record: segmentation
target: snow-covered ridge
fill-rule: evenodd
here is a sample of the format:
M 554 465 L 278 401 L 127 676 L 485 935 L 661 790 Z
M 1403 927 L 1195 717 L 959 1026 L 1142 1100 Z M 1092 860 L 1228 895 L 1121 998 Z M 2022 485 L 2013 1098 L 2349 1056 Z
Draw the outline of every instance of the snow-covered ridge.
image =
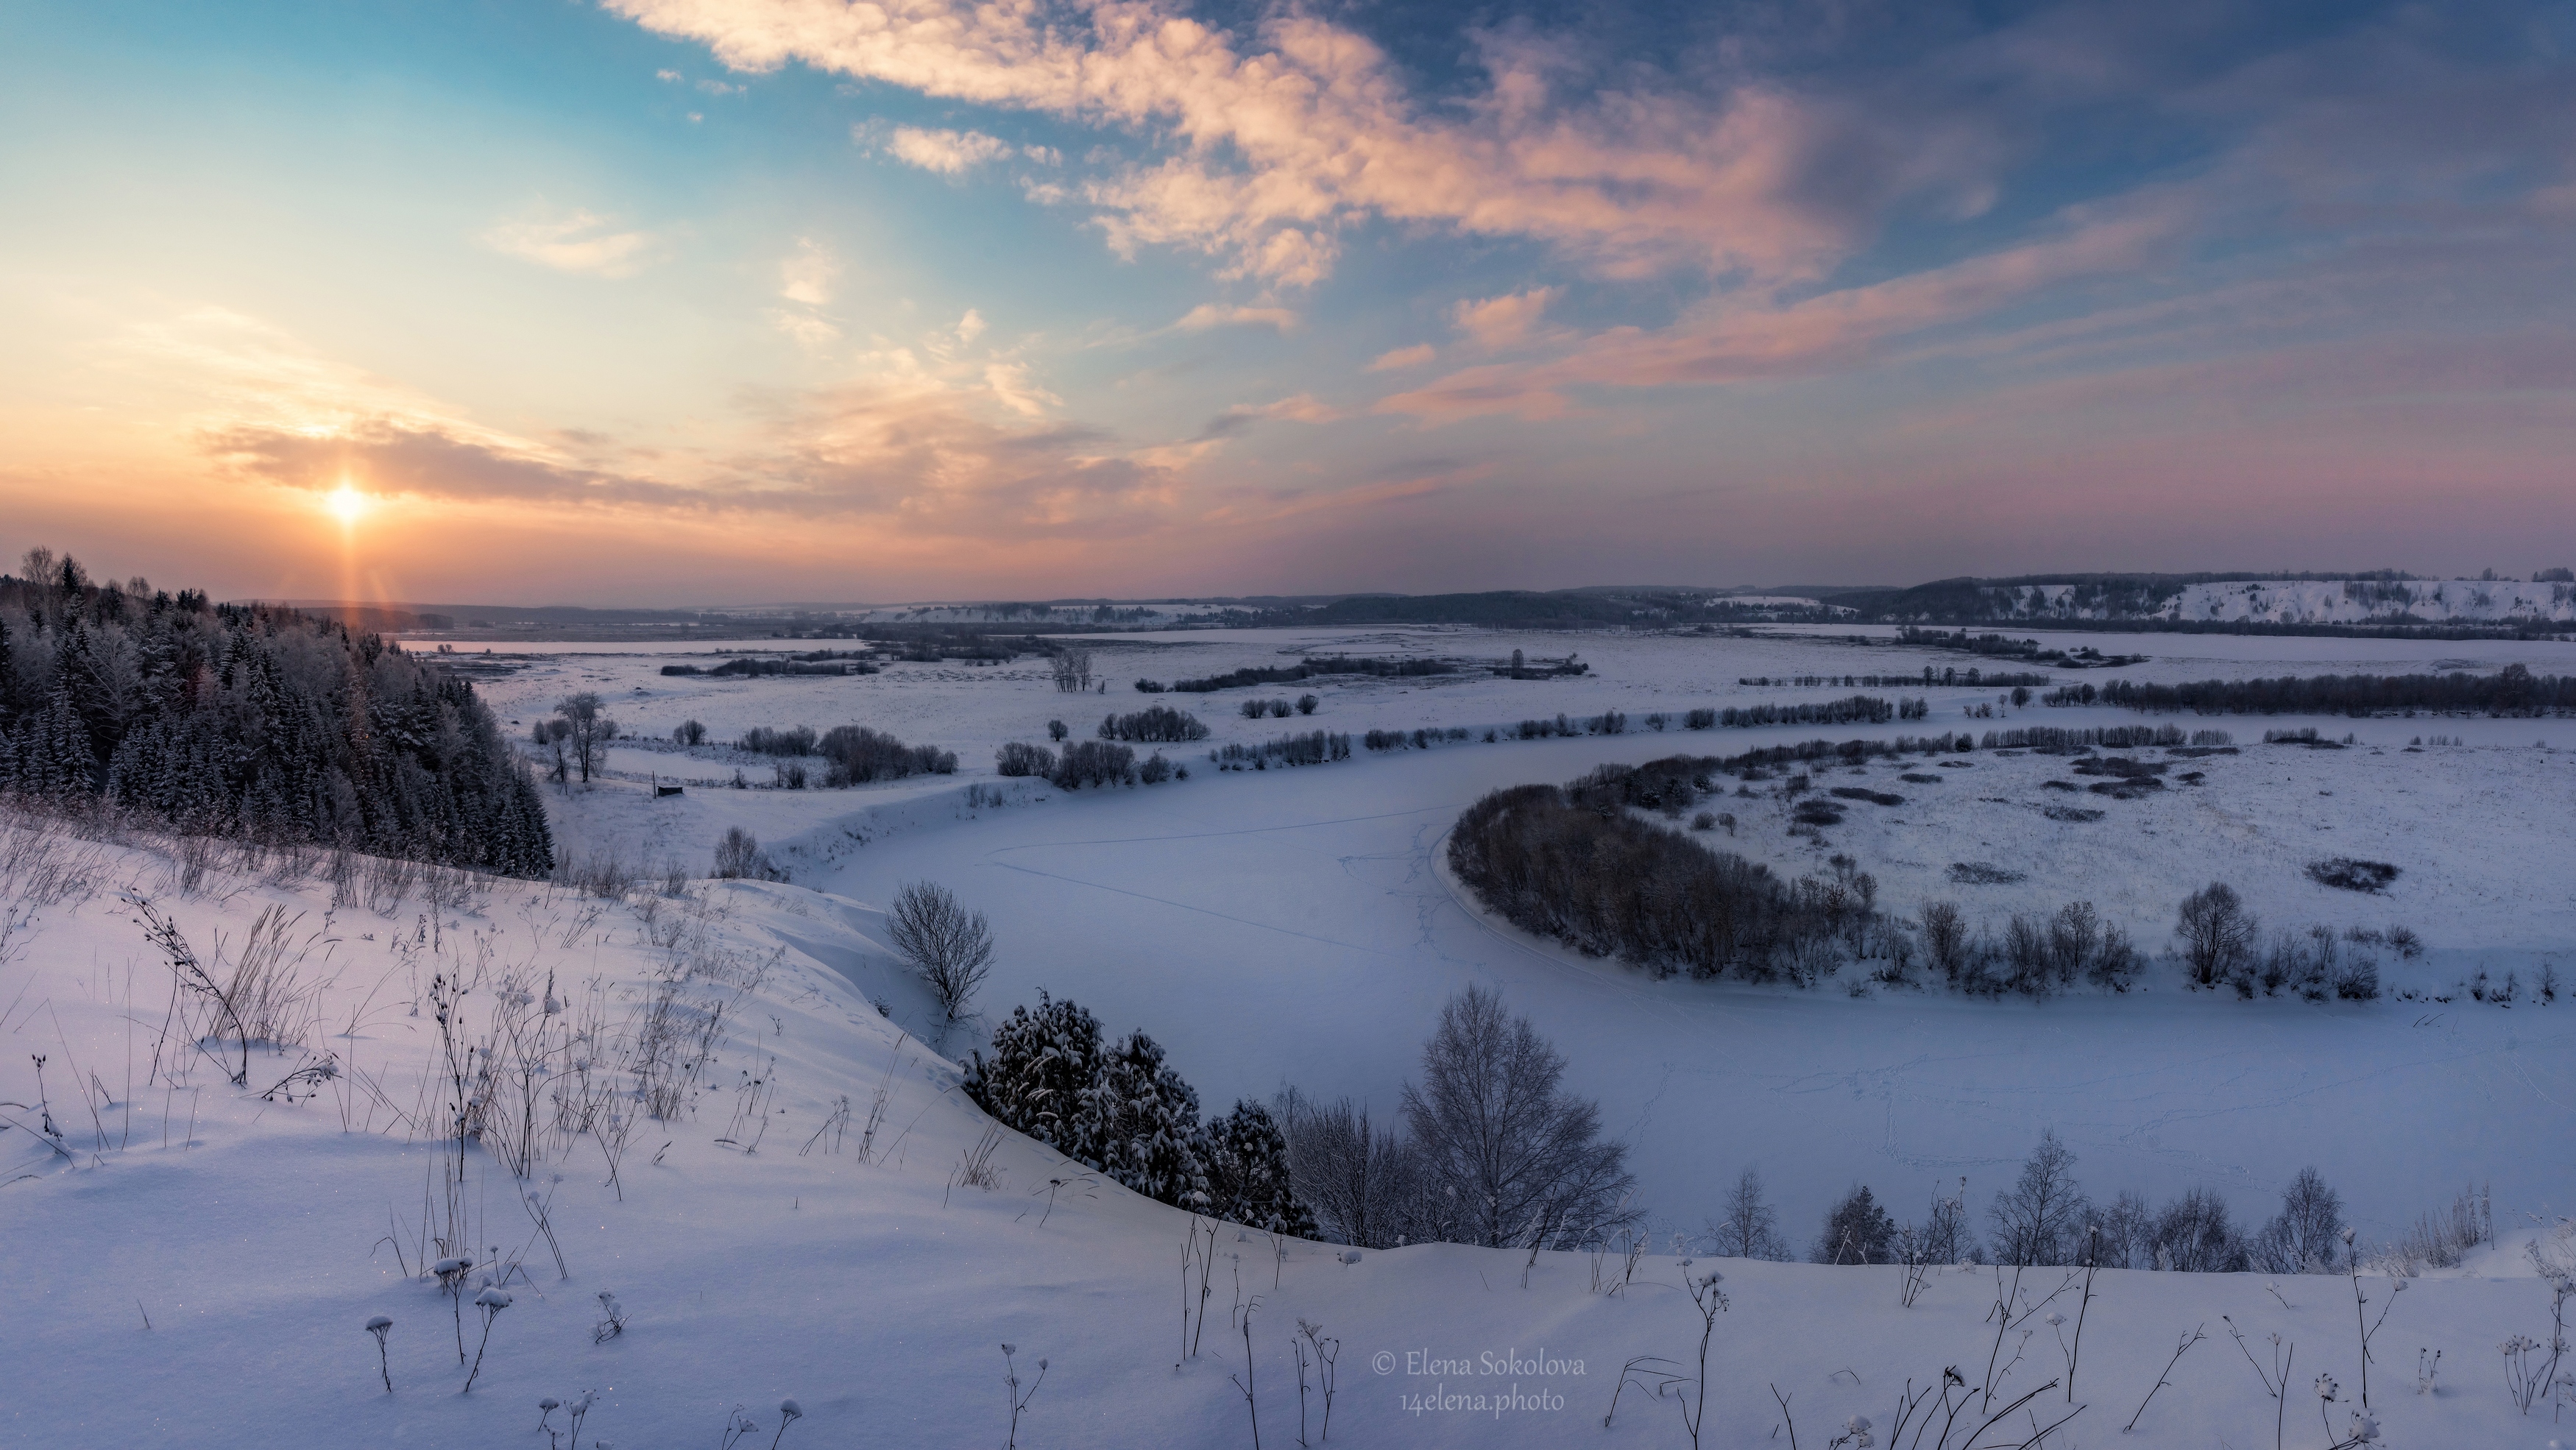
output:
M 1807 1439 L 1894 1427 L 1900 1385 L 1937 1385 L 1944 1364 L 2048 1410 L 2016 1435 L 2075 1414 L 2059 1446 L 2105 1444 L 2123 1423 L 2141 1447 L 2255 1443 L 2278 1413 L 2219 1326 L 2295 1346 L 2296 1424 L 2322 1412 L 2340 1435 L 2362 1409 L 2354 1291 L 2386 1318 L 2367 1407 L 2393 1445 L 2541 1446 L 2550 1423 L 2518 1413 L 2494 1381 L 2498 1337 L 2549 1332 L 2547 1287 L 2521 1260 L 2530 1227 L 2399 1294 L 2389 1279 L 2243 1275 L 1929 1268 L 1912 1294 L 1904 1271 L 1710 1258 L 1664 1240 L 1634 1257 L 1427 1245 L 1365 1254 L 1217 1228 L 1204 1332 L 1179 1340 L 1174 1266 L 1190 1220 L 991 1125 L 956 1089 L 956 1069 L 861 903 L 788 885 L 720 882 L 608 901 L 517 883 L 431 904 L 371 874 L 352 903 L 273 861 L 251 873 L 226 850 L 198 867 L 148 848 L 50 838 L 89 884 L 21 916 L 0 968 L 1 1101 L 38 1104 L 27 1131 L 0 1136 L 0 1259 L 11 1275 L 11 1353 L 39 1392 L 0 1403 L 7 1443 L 249 1448 L 314 1437 L 444 1447 L 537 1444 L 584 1403 L 584 1440 L 651 1449 L 711 1443 L 747 1415 L 761 1445 L 1001 1444 L 1006 1342 L 1026 1390 L 1021 1444 L 1223 1446 L 1290 1441 L 1301 1404 L 1289 1332 L 1313 1322 L 1338 1354 L 1330 1443 L 1312 1365 L 1303 1402 L 1311 1444 L 1549 1448 L 1596 1434 L 1632 1361 L 1694 1367 L 1703 1327 L 1684 1286 L 1720 1272 L 1702 1444 L 1769 1444 L 1791 1414 Z M 482 1042 L 507 1013 L 591 1052 L 673 983 L 694 1010 L 725 1009 L 696 1082 L 612 1158 L 589 1131 L 551 1133 L 524 1174 L 505 1163 L 507 1131 L 467 1146 L 455 1206 L 475 1264 L 451 1296 L 424 1269 L 421 1237 L 446 1216 L 442 1137 L 406 1125 L 441 1092 L 440 980 L 464 974 L 463 1035 Z M 273 908 L 315 994 L 309 1042 L 253 1046 L 239 1086 L 224 1041 L 155 1044 L 168 975 L 115 886 L 147 896 L 203 950 L 236 953 Z M 1606 1431 L 1622 1445 L 1689 1444 L 1670 1397 L 1630 1387 Z M 573 1051 L 537 1083 L 547 1093 L 581 1073 Z M 2211 1336 L 2174 1362 L 2174 1345 L 2205 1322 Z
M 2132 607 L 2126 595 L 2105 598 L 2077 583 L 1984 587 L 1997 620 L 2085 620 L 2123 618 L 2289 624 L 2363 624 L 2375 622 L 2435 622 L 2576 621 L 2576 584 L 2481 580 L 2281 580 L 2191 584 L 2143 609 Z

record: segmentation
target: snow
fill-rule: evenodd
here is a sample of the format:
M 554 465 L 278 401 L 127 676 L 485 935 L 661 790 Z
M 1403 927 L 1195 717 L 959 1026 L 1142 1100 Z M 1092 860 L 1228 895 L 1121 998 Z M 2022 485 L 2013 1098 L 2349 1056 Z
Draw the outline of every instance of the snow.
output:
M 2566 583 L 2468 580 L 2347 581 L 2275 580 L 2192 584 L 2183 586 L 2150 617 L 2170 620 L 2313 624 L 2350 624 L 2409 619 L 2434 623 L 2463 623 L 2520 620 L 2564 623 L 2576 619 L 2576 587 Z M 2103 612 L 2076 604 L 2077 585 L 2055 584 L 1993 587 L 1988 590 L 2019 618 L 2102 618 Z
M 2430 948 L 2416 963 L 2378 954 L 2387 985 L 2431 995 L 2480 968 L 2521 974 L 2523 1001 L 2312 1005 L 2184 992 L 2169 963 L 2126 997 L 2082 992 L 2041 1003 L 1665 981 L 1531 939 L 1485 917 L 1440 871 L 1439 843 L 1459 808 L 1496 785 L 1566 779 L 1599 763 L 1885 731 L 1732 730 L 1466 745 L 1100 793 L 1011 781 L 1004 805 L 980 804 L 993 745 L 1142 705 L 1126 678 L 1208 673 L 1306 652 L 1583 655 L 1591 677 L 1329 682 L 1314 720 L 1244 722 L 1230 702 L 1294 688 L 1155 698 L 1197 710 L 1224 743 L 1302 729 L 1506 724 L 1518 718 L 1818 698 L 1854 691 L 1739 688 L 1737 677 L 1995 663 L 1786 630 L 1760 640 L 1413 630 L 1155 636 L 1115 651 L 1112 693 L 1067 701 L 1036 668 L 899 665 L 876 677 L 712 682 L 657 674 L 668 654 L 608 646 L 548 658 L 486 687 L 505 718 L 530 719 L 568 689 L 598 688 L 632 726 L 867 723 L 960 752 L 963 772 L 841 792 L 691 788 L 657 802 L 637 779 L 688 757 L 621 745 L 610 780 L 549 797 L 565 847 L 702 863 L 727 825 L 753 828 L 795 869 L 792 883 L 695 882 L 681 901 L 502 884 L 460 908 L 332 906 L 331 886 L 215 872 L 191 895 L 149 842 L 99 846 L 89 895 L 41 910 L 0 959 L 0 1102 L 35 1102 L 34 1053 L 70 1158 L 0 1132 L 0 1229 L 15 1300 L 5 1336 L 21 1386 L 0 1409 L 0 1443 L 534 1445 L 535 1401 L 601 1392 L 583 1433 L 627 1448 L 709 1442 L 737 1403 L 772 1433 L 787 1395 L 805 1410 L 785 1445 L 1000 1443 L 1004 1341 L 1050 1366 L 1020 1426 L 1023 1445 L 1249 1444 L 1231 1278 L 1240 1255 L 1264 1439 L 1293 1439 L 1295 1319 L 1343 1340 L 1333 1444 L 1491 1446 L 1687 1444 L 1672 1405 L 1631 1389 L 1600 1428 L 1624 1361 L 1697 1353 L 1671 1234 L 1696 1235 L 1741 1167 L 1760 1166 L 1794 1241 L 1855 1181 L 1907 1212 L 1964 1173 L 1976 1217 L 2045 1127 L 2067 1139 L 2089 1192 L 2223 1190 L 2241 1223 L 2262 1218 L 2299 1166 L 2320 1167 L 2367 1240 L 2389 1239 L 2469 1182 L 2492 1183 L 2500 1244 L 2400 1295 L 2370 1367 L 2372 1406 L 2393 1445 L 2543 1446 L 2557 1430 L 2506 1405 L 2493 1357 L 2506 1334 L 2547 1334 L 2548 1293 L 2519 1250 L 2567 1209 L 2576 1126 L 2575 1005 L 2528 1000 L 2541 964 L 2575 977 L 2563 828 L 2576 797 L 2571 721 L 2217 719 L 2242 752 L 2190 762 L 2208 781 L 2132 802 L 2042 791 L 2065 758 L 1979 752 L 1935 787 L 1879 762 L 1847 781 L 1907 797 L 1828 830 L 1901 911 L 1936 893 L 1987 916 L 2087 897 L 2156 952 L 2184 891 L 2224 878 L 2271 924 L 2410 925 Z M 878 904 L 913 879 L 938 880 L 992 916 L 1002 956 L 980 1000 L 993 1017 L 1047 989 L 1159 1040 L 1211 1110 L 1288 1085 L 1390 1108 L 1441 1001 L 1471 981 L 1498 986 L 1569 1058 L 1569 1081 L 1627 1141 L 1658 1242 L 1626 1293 L 1597 1293 L 1589 1256 L 1516 1254 L 1434 1245 L 1360 1254 L 1220 1232 L 1214 1311 L 1195 1359 L 1174 1343 L 1186 1219 L 1004 1134 L 992 1191 L 951 1182 L 986 1122 L 954 1086 L 978 1026 L 947 1028 L 884 946 Z M 561 1279 L 507 1172 L 469 1154 L 478 1241 L 525 1260 L 470 1396 L 444 1299 L 412 1248 L 439 1148 L 394 1123 L 420 1104 L 438 1034 L 419 1008 L 433 971 L 552 973 L 568 998 L 624 1004 L 668 961 L 674 921 L 704 928 L 702 952 L 766 966 L 687 1113 L 639 1132 L 614 1191 L 588 1138 L 535 1168 L 571 1275 Z M 1943 1271 L 1912 1310 L 1897 1304 L 1897 1270 L 1724 1262 L 1707 1443 L 1771 1443 L 1780 1391 L 1815 1444 L 1856 1413 L 1888 1426 L 1897 1387 L 1987 1363 L 1992 1271 Z M 2310 1380 L 2360 1381 L 2348 1280 L 2105 1272 L 2086 1317 L 2075 1421 L 2050 1444 L 2110 1444 L 2188 1331 L 2208 1326 L 2126 1439 L 2149 1445 L 2256 1444 L 2275 1413 L 2220 1320 L 2296 1342 L 2289 1435 L 2323 1446 Z M 158 1041 L 171 982 L 114 892 L 146 893 L 204 950 L 278 904 L 334 937 L 317 1041 L 347 1071 L 308 1101 L 259 1098 L 303 1058 L 258 1050 L 248 1091 Z M 2454 658 L 2566 673 L 2568 645 L 2154 637 L 2137 679 L 2423 667 Z M 1733 848 L 1797 871 L 1819 857 L 1771 797 L 1736 801 Z M 1927 730 L 2134 722 L 2109 710 L 1960 718 L 1992 691 L 1934 690 Z M 845 1094 L 861 1117 L 885 1089 L 878 1154 L 801 1148 Z M 2328 891 L 2300 869 L 2325 853 L 2400 863 L 2386 895 Z M 745 1074 L 775 1084 L 777 1114 L 751 1154 L 727 1146 Z M 2054 1330 L 2034 1314 L 2010 1395 L 2064 1373 Z M 2260 746 L 2262 727 L 2306 723 L 2359 739 L 2341 752 Z M 1970 859 L 2027 872 L 2009 886 L 1954 886 L 1945 866 Z M 2107 812 L 2094 823 L 2053 822 L 2033 806 L 2066 798 Z M 2444 1352 L 2441 1392 L 2414 1393 L 2416 1350 Z M 602 1290 L 626 1306 L 626 1332 L 594 1345 Z M 388 1397 L 364 1323 L 390 1314 Z M 1439 1397 L 1520 1395 L 1500 1416 Z

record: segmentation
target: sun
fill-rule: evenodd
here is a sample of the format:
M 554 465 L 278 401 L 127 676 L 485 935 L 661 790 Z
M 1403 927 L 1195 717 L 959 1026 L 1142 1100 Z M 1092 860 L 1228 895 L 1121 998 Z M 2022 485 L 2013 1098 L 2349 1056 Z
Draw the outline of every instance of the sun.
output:
M 334 491 L 326 495 L 323 500 L 325 507 L 345 525 L 353 524 L 368 511 L 371 503 L 369 497 L 344 482 Z

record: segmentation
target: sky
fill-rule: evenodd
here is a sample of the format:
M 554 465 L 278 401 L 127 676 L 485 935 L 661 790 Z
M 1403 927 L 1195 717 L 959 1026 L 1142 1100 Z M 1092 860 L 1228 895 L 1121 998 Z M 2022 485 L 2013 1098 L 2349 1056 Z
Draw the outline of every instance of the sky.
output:
M 2576 6 L 2556 4 L 1537 4 L 738 0 L 0 4 L 0 551 L 49 544 L 105 575 L 242 596 L 623 605 L 1925 580 L 1962 574 L 2115 569 L 2533 569 L 2576 561 Z

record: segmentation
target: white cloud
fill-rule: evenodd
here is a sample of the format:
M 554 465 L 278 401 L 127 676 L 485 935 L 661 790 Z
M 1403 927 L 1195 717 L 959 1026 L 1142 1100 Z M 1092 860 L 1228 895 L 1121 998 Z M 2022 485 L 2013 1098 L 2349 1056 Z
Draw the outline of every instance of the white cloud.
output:
M 1061 404 L 1061 398 L 1029 382 L 1026 363 L 988 363 L 983 371 L 985 385 L 995 399 L 1018 413 L 1031 418 L 1044 417 L 1047 407 Z
M 1299 314 L 1287 308 L 1201 304 L 1180 319 L 1175 325 L 1181 331 L 1201 331 L 1224 326 L 1267 326 L 1284 333 L 1296 329 L 1300 321 Z
M 960 320 L 955 329 L 955 334 L 961 344 L 971 344 L 987 328 L 977 309 L 969 308 Z
M 678 83 L 684 80 L 682 73 L 676 70 L 665 68 L 656 72 L 657 79 L 669 83 Z
M 1014 155 L 1014 148 L 1004 140 L 978 132 L 906 127 L 896 127 L 883 148 L 899 160 L 922 169 L 945 175 L 958 175 L 975 166 Z
M 558 217 L 525 219 L 497 224 L 482 235 L 483 242 L 499 252 L 563 271 L 615 278 L 633 276 L 645 267 L 654 238 L 645 231 L 616 231 L 609 220 L 582 209 Z
M 841 338 L 840 329 L 831 321 L 809 312 L 786 309 L 770 309 L 766 315 L 777 329 L 811 351 L 822 351 Z
M 827 306 L 833 300 L 835 284 L 842 266 L 829 248 L 810 238 L 799 238 L 796 252 L 782 261 L 780 296 L 789 301 L 815 307 Z

